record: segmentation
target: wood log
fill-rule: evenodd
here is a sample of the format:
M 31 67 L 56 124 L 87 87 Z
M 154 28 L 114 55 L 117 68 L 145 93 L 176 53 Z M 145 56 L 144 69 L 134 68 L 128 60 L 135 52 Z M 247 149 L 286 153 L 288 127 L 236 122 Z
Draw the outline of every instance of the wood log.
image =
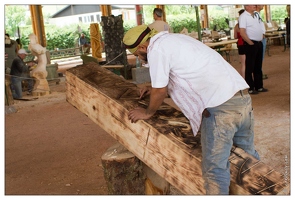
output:
M 143 166 L 142 162 L 123 146 L 119 143 L 112 146 L 103 154 L 101 158 L 102 164 L 104 171 L 104 176 L 107 183 L 108 190 L 109 194 L 114 195 L 128 195 L 135 194 L 139 195 L 145 194 L 144 186 L 145 178 L 143 170 Z
M 11 85 L 10 77 L 11 78 L 9 75 L 5 75 L 5 105 L 8 106 L 13 105 L 14 103 L 13 95 L 12 94 L 10 85 Z
M 184 194 L 205 194 L 203 183 L 201 168 L 201 157 L 200 134 L 195 137 L 193 136 L 189 122 L 181 112 L 164 102 L 153 117 L 147 120 L 140 120 L 136 123 L 131 123 L 128 119 L 128 111 L 132 108 L 139 106 L 146 107 L 149 99 L 139 100 L 138 95 L 137 86 L 114 74 L 94 63 L 90 63 L 72 68 L 66 71 L 66 100 L 87 116 L 118 141 L 149 167 Z M 238 148 L 233 148 L 230 159 L 231 165 L 231 194 L 290 194 L 289 182 L 284 179 L 283 175 L 244 152 Z

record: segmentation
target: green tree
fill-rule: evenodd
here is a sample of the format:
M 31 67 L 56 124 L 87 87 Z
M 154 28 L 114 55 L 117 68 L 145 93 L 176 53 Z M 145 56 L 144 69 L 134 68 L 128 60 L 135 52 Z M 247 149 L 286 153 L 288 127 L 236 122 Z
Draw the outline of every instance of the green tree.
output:
M 17 28 L 22 25 L 25 24 L 26 20 L 26 10 L 25 6 L 21 5 L 5 5 L 5 27 L 6 33 L 7 33 L 12 37 L 17 36 Z

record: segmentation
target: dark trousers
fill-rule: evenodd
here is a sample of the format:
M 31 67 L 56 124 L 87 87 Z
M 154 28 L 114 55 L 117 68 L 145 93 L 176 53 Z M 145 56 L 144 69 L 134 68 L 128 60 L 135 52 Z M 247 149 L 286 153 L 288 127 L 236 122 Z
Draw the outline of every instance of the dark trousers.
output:
M 245 41 L 245 48 L 246 62 L 245 79 L 250 88 L 248 89 L 251 90 L 257 90 L 261 88 L 263 88 L 262 69 L 262 62 L 263 46 L 262 42 L 253 41 L 255 45 L 248 45 Z

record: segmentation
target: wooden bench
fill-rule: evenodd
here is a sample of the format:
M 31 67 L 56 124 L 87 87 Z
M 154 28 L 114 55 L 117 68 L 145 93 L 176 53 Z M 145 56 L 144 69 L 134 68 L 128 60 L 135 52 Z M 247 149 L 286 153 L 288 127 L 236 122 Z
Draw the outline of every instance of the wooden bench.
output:
M 285 36 L 286 38 L 285 34 L 277 35 L 279 34 L 268 34 L 264 35 L 266 36 L 266 50 L 268 54 L 268 56 L 271 56 L 269 50 L 270 50 L 270 46 L 273 45 L 274 40 L 279 40 L 280 44 L 282 39 L 283 41 L 284 49 L 283 51 L 287 50 L 286 49 L 286 41 L 284 40 L 286 40 Z
M 218 51 L 222 56 L 224 52 L 226 57 L 225 59 L 228 60 L 226 61 L 230 63 L 231 62 L 230 59 L 230 53 L 232 50 L 232 44 L 228 44 L 223 47 L 218 49 L 217 51 Z

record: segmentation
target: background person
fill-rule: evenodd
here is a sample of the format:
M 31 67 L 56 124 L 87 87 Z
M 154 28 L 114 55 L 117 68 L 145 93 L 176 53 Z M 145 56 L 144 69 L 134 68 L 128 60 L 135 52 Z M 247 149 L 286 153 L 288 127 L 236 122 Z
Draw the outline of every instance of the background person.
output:
M 140 90 L 140 98 L 150 94 L 149 104 L 147 108 L 138 107 L 129 111 L 128 116 L 129 120 L 134 123 L 142 119 L 148 119 L 152 117 L 163 102 L 168 93 L 175 103 L 189 120 L 194 135 L 196 135 L 201 126 L 202 166 L 202 173 L 204 180 L 204 185 L 207 194 L 229 194 L 230 176 L 230 164 L 228 160 L 232 146 L 233 145 L 237 146 L 259 159 L 259 154 L 255 151 L 254 142 L 254 124 L 251 96 L 247 93 L 248 85 L 238 72 L 216 51 L 199 41 L 189 36 L 182 34 L 176 34 L 164 32 L 159 33 L 145 25 L 141 25 L 130 29 L 124 36 L 123 43 L 128 50 L 133 54 L 148 63 L 150 72 L 151 82 L 151 87 L 146 87 Z M 245 93 L 242 91 L 246 89 Z
M 266 48 L 266 41 L 265 32 L 266 32 L 263 20 L 262 19 L 260 16 L 260 11 L 263 10 L 264 5 L 256 5 L 256 17 L 258 18 L 259 22 L 261 25 L 262 31 L 263 29 L 263 36 L 262 43 L 263 47 L 262 62 L 263 62 L 265 54 Z M 264 75 L 262 71 L 263 77 L 263 79 L 267 79 L 268 77 L 265 73 Z
M 290 5 L 287 5 L 286 8 L 288 15 L 288 17 L 286 21 L 286 32 L 287 40 L 287 44 L 290 48 Z
M 241 76 L 245 79 L 245 61 L 246 59 L 244 47 L 244 43 L 243 39 L 240 34 L 239 23 L 237 23 L 234 28 L 234 38 L 237 39 L 238 39 L 237 44 L 238 52 L 240 60 L 241 65 L 240 72 Z M 239 16 L 246 10 L 242 9 L 238 12 L 239 14 Z
M 244 5 L 245 10 L 239 17 L 239 21 L 240 33 L 244 41 L 244 45 L 246 58 L 246 62 L 245 79 L 250 88 L 248 92 L 251 94 L 257 94 L 260 92 L 266 92 L 269 90 L 263 87 L 262 66 L 263 45 L 262 43 L 263 35 L 263 31 L 259 22 L 255 16 L 256 5 Z
M 163 31 L 167 31 L 171 33 L 173 32 L 171 28 L 168 23 L 163 21 L 162 19 L 163 13 L 162 9 L 158 8 L 154 8 L 153 13 L 154 22 L 147 26 L 152 29 L 153 28 L 159 32 Z
M 20 49 L 19 51 L 18 49 L 18 54 L 13 61 L 11 67 L 11 73 L 10 71 L 11 79 L 11 88 L 12 94 L 14 99 L 21 99 L 22 97 L 22 82 L 23 80 L 27 80 L 28 82 L 28 94 L 31 94 L 32 91 L 34 86 L 34 81 L 31 77 L 30 79 L 29 70 L 29 68 L 36 64 L 33 62 L 29 62 L 27 65 L 23 60 L 26 58 L 27 54 L 26 50 L 24 49 Z
M 85 53 L 89 53 L 90 51 L 90 44 L 87 38 L 86 38 L 84 33 L 82 33 L 80 38 L 79 39 L 79 45 L 81 48 L 83 54 Z
M 6 33 L 5 36 L 5 54 L 9 55 L 8 56 L 7 60 L 5 60 L 5 72 L 6 74 L 10 74 L 11 69 L 11 65 L 13 60 L 17 55 L 18 50 L 18 46 L 17 42 L 11 39 L 10 38 L 9 34 Z

